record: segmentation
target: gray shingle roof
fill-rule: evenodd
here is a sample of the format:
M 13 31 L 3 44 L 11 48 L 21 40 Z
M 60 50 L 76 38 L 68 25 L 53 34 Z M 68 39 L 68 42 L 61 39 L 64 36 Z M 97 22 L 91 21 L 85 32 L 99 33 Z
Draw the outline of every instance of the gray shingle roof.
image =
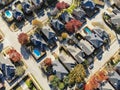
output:
M 95 49 L 90 43 L 85 40 L 81 39 L 83 40 L 80 40 L 79 44 L 78 42 L 78 46 L 82 49 L 83 52 L 86 52 L 84 53 L 88 55 L 92 54 Z
M 98 36 L 104 40 L 109 38 L 109 35 L 102 29 L 98 27 L 94 28 L 93 30 Z
M 6 59 L 4 58 L 2 54 L 0 54 L 0 67 L 3 72 L 5 75 L 7 79 L 12 79 L 14 75 L 12 74 L 15 73 L 15 67 L 8 58 Z
M 119 90 L 120 88 L 120 77 L 117 72 L 114 71 L 110 73 L 109 78 L 110 83 L 111 83 L 116 90 Z
M 120 26 L 120 12 L 119 14 L 112 16 L 111 17 L 111 21 L 114 25 L 118 24 L 116 25 Z
M 65 66 L 65 68 L 66 66 L 69 71 L 73 68 L 74 68 L 74 67 L 76 63 L 73 59 L 69 59 L 64 56 L 59 56 L 60 60 Z
M 64 24 L 60 21 L 57 19 L 52 19 L 51 22 L 52 26 L 58 30 L 60 30 L 64 28 Z
M 51 38 L 55 37 L 55 33 L 49 28 L 47 27 L 45 27 L 41 30 L 43 33 L 47 38 L 47 39 L 51 39 Z
M 77 17 L 81 18 L 80 19 L 87 14 L 85 12 L 81 7 L 79 7 L 73 10 L 73 14 Z
M 63 78 L 66 74 L 67 76 L 68 72 L 58 60 L 54 60 L 56 61 L 53 61 L 53 70 L 57 71 L 56 72 L 56 74 L 59 78 Z
M 94 33 L 90 34 L 87 34 L 86 38 L 95 48 L 99 48 L 102 44 L 103 46 L 103 40 L 96 34 L 92 34 Z

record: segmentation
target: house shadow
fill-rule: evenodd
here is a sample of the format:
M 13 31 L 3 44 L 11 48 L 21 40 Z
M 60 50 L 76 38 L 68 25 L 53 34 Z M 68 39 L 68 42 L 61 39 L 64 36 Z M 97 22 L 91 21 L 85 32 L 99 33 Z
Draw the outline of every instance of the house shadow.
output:
M 0 43 L 0 53 L 3 49 L 3 43 Z
M 32 23 L 32 20 L 36 19 L 35 18 L 35 17 L 34 13 L 29 14 L 31 15 L 25 15 L 25 19 L 30 23 Z
M 22 47 L 19 49 L 21 49 L 21 53 L 24 59 L 29 59 L 30 55 L 30 53 L 24 46 L 20 46 Z
M 39 18 L 45 15 L 45 13 L 44 8 L 39 9 L 35 10 L 35 12 L 38 18 L 39 16 Z
M 100 61 L 102 58 L 104 52 L 102 48 L 101 47 L 98 51 L 97 49 L 98 52 L 96 56 L 96 58 Z

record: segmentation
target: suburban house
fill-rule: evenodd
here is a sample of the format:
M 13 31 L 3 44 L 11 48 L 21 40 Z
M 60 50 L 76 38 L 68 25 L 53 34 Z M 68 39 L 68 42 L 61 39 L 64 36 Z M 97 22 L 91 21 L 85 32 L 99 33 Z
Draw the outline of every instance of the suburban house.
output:
M 106 31 L 98 27 L 96 27 L 92 30 L 104 41 L 105 41 L 109 39 L 109 36 L 107 32 L 106 34 Z
M 116 72 L 120 75 L 120 61 L 115 67 Z
M 65 27 L 64 25 L 60 20 L 56 19 L 52 19 L 50 23 L 52 25 L 53 29 L 56 33 L 61 34 L 63 31 Z
M 83 51 L 79 49 L 76 45 L 66 45 L 66 48 L 69 53 L 73 58 L 74 59 L 79 63 L 82 63 L 84 60 L 85 55 Z
M 22 2 L 22 4 L 23 12 L 28 15 L 29 14 L 33 13 L 32 12 L 30 3 L 26 2 Z
M 15 71 L 16 69 L 14 65 L 12 63 L 8 58 L 4 58 L 4 57 L 1 53 L 0 58 L 1 58 L 0 61 L 0 68 L 4 75 L 7 80 L 12 80 L 13 79 L 15 75 Z
M 89 55 L 93 53 L 95 49 L 88 41 L 82 39 L 82 40 L 79 41 L 77 45 L 79 46 L 77 47 L 80 47 L 83 52 L 87 55 Z
M 60 12 L 56 7 L 52 10 L 50 10 L 50 13 L 49 11 L 48 16 L 53 16 L 58 15 L 56 14 Z
M 103 81 L 105 82 L 102 82 L 99 88 L 99 90 L 114 90 L 114 89 L 108 81 Z
M 60 16 L 61 17 L 59 17 L 61 21 L 62 19 L 62 22 L 66 23 L 70 21 L 70 20 L 74 18 L 67 12 L 63 12 Z
M 87 39 L 85 40 L 87 40 L 96 48 L 98 48 L 103 45 L 103 41 L 97 34 L 91 33 L 92 34 L 87 34 L 85 38 Z
M 70 56 L 68 52 L 67 54 L 67 51 L 63 48 L 65 47 L 61 47 L 60 55 L 59 56 L 59 60 L 68 71 L 69 72 L 75 67 L 77 63 L 76 62 L 71 56 L 71 54 Z
M 100 10 L 96 7 L 96 6 L 94 2 L 91 0 L 84 0 L 81 4 L 81 6 L 84 10 L 89 18 L 90 18 Z
M 70 72 L 76 65 L 75 59 L 74 61 L 72 58 L 71 58 L 67 56 L 68 57 L 61 55 L 59 57 L 60 62 L 63 63 L 64 67 Z
M 40 30 L 41 33 L 44 40 L 47 42 L 50 49 L 51 50 L 53 50 L 56 46 L 57 48 L 56 40 L 55 42 L 56 38 L 55 34 L 49 26 L 46 26 L 41 29 L 43 30 Z
M 23 12 L 17 9 L 14 9 L 13 12 L 13 17 L 18 21 L 22 21 L 20 20 L 24 19 L 24 15 Z
M 58 60 L 54 60 L 52 63 L 53 72 L 55 72 L 55 75 L 61 79 L 62 80 L 68 73 L 68 72 L 64 67 Z
M 111 71 L 110 73 L 109 71 L 109 76 L 108 80 L 111 85 L 112 85 L 115 90 L 119 90 L 120 88 L 120 75 L 115 71 Z
M 80 7 L 78 7 L 74 9 L 72 14 L 73 14 L 74 17 L 79 20 L 83 22 L 83 24 L 86 20 L 85 19 L 86 14 L 84 10 Z
M 33 5 L 32 8 L 36 9 L 37 8 L 41 8 L 42 4 L 43 4 L 43 0 L 30 0 Z
M 4 77 L 2 72 L 0 70 L 0 90 L 6 90 L 2 88 L 4 88 Z
M 30 36 L 31 47 L 30 45 L 28 48 L 32 54 L 35 59 L 37 60 L 41 58 L 46 55 L 46 44 L 40 34 L 36 33 L 34 33 L 34 34 Z
M 112 24 L 118 28 L 120 27 L 120 12 L 118 13 L 115 15 L 116 14 L 111 14 L 110 16 L 111 18 L 110 19 Z

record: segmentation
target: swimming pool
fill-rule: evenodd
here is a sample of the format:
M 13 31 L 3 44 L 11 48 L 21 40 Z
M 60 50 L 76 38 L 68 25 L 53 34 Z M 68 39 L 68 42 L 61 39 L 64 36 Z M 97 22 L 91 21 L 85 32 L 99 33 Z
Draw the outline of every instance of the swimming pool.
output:
M 36 49 L 34 49 L 33 52 L 34 55 L 38 57 L 41 55 L 40 51 Z
M 6 10 L 8 11 L 5 11 L 5 15 L 7 18 L 11 18 L 12 16 L 12 12 L 10 10 Z
M 84 30 L 87 34 L 92 34 L 91 30 L 87 27 L 85 27 Z

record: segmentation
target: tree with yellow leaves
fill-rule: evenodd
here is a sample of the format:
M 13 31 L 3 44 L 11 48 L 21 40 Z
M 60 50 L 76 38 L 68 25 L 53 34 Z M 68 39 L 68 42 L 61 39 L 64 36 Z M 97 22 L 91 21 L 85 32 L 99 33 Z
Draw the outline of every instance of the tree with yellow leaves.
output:
M 33 26 L 37 26 L 38 28 L 42 28 L 43 27 L 43 23 L 39 20 L 38 19 L 34 19 L 33 21 L 32 19 L 32 24 Z
M 86 72 L 82 64 L 77 64 L 79 65 L 76 65 L 74 69 L 70 72 L 69 77 L 69 81 L 71 84 L 75 83 L 79 83 L 84 81 L 84 79 L 86 76 Z
M 61 34 L 62 39 L 66 39 L 68 36 L 68 34 L 64 32 L 64 33 Z

